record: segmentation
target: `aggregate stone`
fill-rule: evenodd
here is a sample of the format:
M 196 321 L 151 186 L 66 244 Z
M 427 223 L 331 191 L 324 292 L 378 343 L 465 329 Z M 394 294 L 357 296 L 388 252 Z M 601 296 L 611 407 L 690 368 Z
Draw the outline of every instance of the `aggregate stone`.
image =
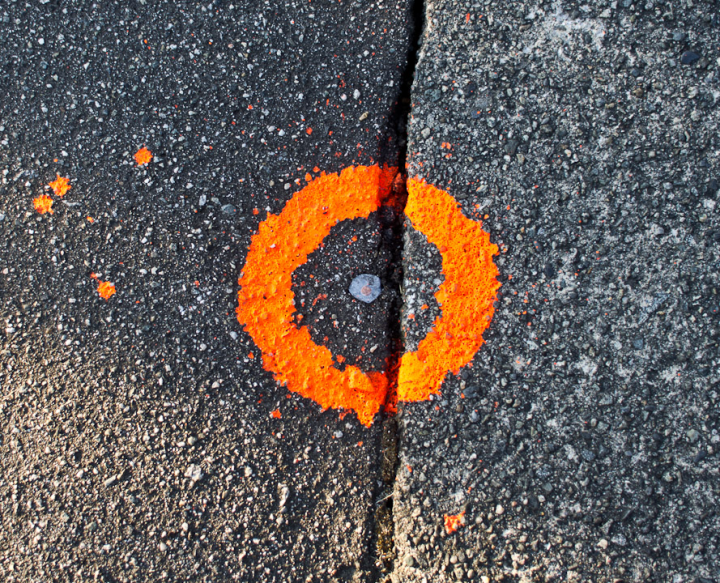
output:
M 455 581 L 450 557 L 473 552 L 462 568 L 476 580 L 679 581 L 715 580 L 720 569 L 720 519 L 715 510 L 720 493 L 718 303 L 720 251 L 716 241 L 720 137 L 720 25 L 716 3 L 612 2 L 486 2 L 430 0 L 413 88 L 408 157 L 408 172 L 454 194 L 466 216 L 481 221 L 500 251 L 496 259 L 502 284 L 493 320 L 472 366 L 447 376 L 440 396 L 428 402 L 400 404 L 400 455 L 394 498 L 398 558 L 408 555 L 415 540 L 429 549 L 422 563 L 412 570 L 397 560 L 393 581 Z M 435 311 L 432 317 L 403 320 L 407 348 L 414 351 L 443 309 L 435 301 L 433 279 L 443 277 L 438 251 L 420 234 L 409 230 L 405 236 L 405 314 L 423 304 Z M 447 535 L 443 518 L 465 510 L 465 525 Z M 414 517 L 419 500 L 433 499 L 433 507 Z
M 371 303 L 378 298 L 381 292 L 381 285 L 380 278 L 371 274 L 360 274 L 351 281 L 349 289 L 350 293 L 357 299 L 366 303 Z

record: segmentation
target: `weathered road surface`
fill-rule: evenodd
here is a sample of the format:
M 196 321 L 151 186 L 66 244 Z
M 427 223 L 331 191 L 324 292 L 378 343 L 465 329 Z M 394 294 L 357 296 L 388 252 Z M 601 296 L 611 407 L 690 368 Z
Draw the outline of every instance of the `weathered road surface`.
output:
M 717 3 L 612 3 L 428 1 L 405 146 L 406 82 L 412 70 L 412 6 L 385 2 L 188 3 L 140 0 L 118 4 L 46 0 L 0 7 L 0 576 L 6 581 L 490 581 L 713 581 L 720 578 L 718 496 L 718 183 L 720 74 Z M 405 163 L 410 174 L 452 194 L 465 217 L 482 223 L 498 250 L 500 293 L 485 342 L 469 365 L 447 376 L 436 399 L 399 406 L 399 441 L 381 438 L 381 415 L 370 428 L 281 388 L 262 364 L 292 360 L 263 353 L 236 318 L 238 283 L 258 226 L 316 177 L 359 165 Z M 363 219 L 341 221 L 291 277 L 296 315 L 316 345 L 330 348 L 337 369 L 379 372 L 394 364 L 401 327 L 407 353 L 416 351 L 465 279 L 447 282 L 442 255 L 458 250 L 432 244 L 408 222 L 401 240 L 401 215 L 389 205 Z M 359 303 L 347 292 L 352 279 L 363 272 L 380 276 L 383 292 L 372 304 Z M 73 187 L 61 198 L 46 187 L 59 173 Z M 50 195 L 54 213 L 38 214 L 32 200 Z M 98 295 L 98 282 L 113 282 L 116 292 L 107 301 Z M 154 157 L 140 167 L 133 156 L 144 145 Z M 457 516 L 454 533 L 446 527 L 446 517 Z M 285 242 L 302 244 L 305 229 Z M 472 331 L 474 311 L 461 314 Z M 468 233 L 467 249 L 483 237 Z
M 494 319 L 472 366 L 446 379 L 440 399 L 405 406 L 400 417 L 400 457 L 395 493 L 396 581 L 716 581 L 720 576 L 718 422 L 718 335 L 720 223 L 718 219 L 720 59 L 718 4 L 713 2 L 512 2 L 428 1 L 409 130 L 408 172 L 452 193 L 468 217 L 479 217 L 501 251 L 496 258 L 502 285 Z M 413 351 L 440 313 L 434 294 L 442 279 L 439 251 L 411 229 L 405 249 L 406 350 Z M 447 536 L 442 517 L 464 512 L 465 526 Z
M 0 8 L 0 315 L 0 576 L 3 581 L 282 581 L 373 580 L 374 516 L 380 474 L 379 427 L 364 428 L 353 414 L 344 419 L 278 386 L 262 365 L 261 354 L 235 318 L 239 277 L 252 235 L 269 213 L 278 213 L 310 177 L 359 164 L 398 163 L 397 103 L 410 35 L 405 3 L 338 2 L 70 2 L 3 2 Z M 388 314 L 399 300 L 390 280 L 381 299 L 366 307 L 346 293 L 352 277 L 362 272 L 393 278 L 392 254 L 384 244 L 388 220 L 377 213 L 368 220 L 340 225 L 295 276 L 294 287 L 314 339 L 366 370 L 380 369 L 390 347 Z M 72 187 L 61 200 L 46 187 L 60 173 Z M 43 194 L 52 196 L 54 214 L 37 214 L 32 201 Z M 116 295 L 103 300 L 91 275 L 115 285 Z M 152 163 L 138 168 L 133 156 L 143 144 L 153 153 Z

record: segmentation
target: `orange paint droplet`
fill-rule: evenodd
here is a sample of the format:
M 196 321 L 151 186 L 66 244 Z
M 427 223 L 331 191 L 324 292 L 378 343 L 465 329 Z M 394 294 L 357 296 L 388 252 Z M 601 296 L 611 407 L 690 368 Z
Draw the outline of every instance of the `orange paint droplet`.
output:
M 252 360 L 253 358 L 254 360 L 254 354 L 255 353 L 251 352 L 248 354 L 248 358 Z
M 140 166 L 147 164 L 152 160 L 153 156 L 151 152 L 144 146 L 138 150 L 134 156 L 136 163 Z
M 107 300 L 116 293 L 115 285 L 107 281 L 104 282 L 100 281 L 99 285 L 97 290 L 99 294 L 103 299 Z
M 313 168 L 313 172 L 318 173 L 320 172 L 320 168 L 316 166 Z
M 49 213 L 54 215 L 54 211 L 52 209 L 53 202 L 52 198 L 46 195 L 41 195 L 33 200 L 34 207 L 37 212 L 41 214 Z
M 259 209 L 255 208 L 254 208 L 252 212 L 253 212 L 253 215 L 258 215 L 259 213 Z
M 272 417 L 278 419 L 279 419 L 282 417 L 281 413 L 279 409 L 276 409 L 271 412 Z
M 56 196 L 62 197 L 72 188 L 67 178 L 56 174 L 56 180 L 48 184 L 51 188 Z
M 491 257 L 499 252 L 480 224 L 465 217 L 454 199 L 446 192 L 424 182 L 410 178 L 408 182 L 408 200 L 405 211 L 414 228 L 423 233 L 441 252 L 445 280 L 434 296 L 442 308 L 442 317 L 436 319 L 433 328 L 421 342 L 415 352 L 405 354 L 401 357 L 398 384 L 398 400 L 403 401 L 427 400 L 430 394 L 437 394 L 448 371 L 454 374 L 470 362 L 483 343 L 482 334 L 489 325 L 494 313 L 493 305 L 500 285 L 497 279 L 498 271 Z
M 95 222 L 94 218 L 90 216 L 88 216 L 86 217 L 88 222 L 93 223 Z
M 357 444 L 358 447 L 362 447 L 364 442 L 363 441 L 359 441 Z
M 311 135 L 313 131 L 311 127 L 308 127 L 306 130 L 307 135 Z
M 448 535 L 456 531 L 465 524 L 465 511 L 463 511 L 457 515 L 444 515 L 445 528 Z
M 309 182 L 312 180 L 312 176 L 308 173 L 306 173 L 305 175 L 305 179 L 308 183 Z

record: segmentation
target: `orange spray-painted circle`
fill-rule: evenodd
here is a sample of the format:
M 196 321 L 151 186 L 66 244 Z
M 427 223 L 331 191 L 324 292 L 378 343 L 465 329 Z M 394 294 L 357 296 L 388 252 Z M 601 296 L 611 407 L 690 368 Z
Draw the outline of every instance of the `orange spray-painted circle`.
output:
M 460 368 L 470 362 L 483 343 L 482 335 L 489 325 L 493 315 L 497 289 L 501 286 L 497 280 L 498 271 L 491 258 L 499 251 L 480 224 L 465 217 L 454 199 L 446 192 L 424 182 L 410 178 L 408 182 L 408 199 L 405 212 L 415 229 L 425 234 L 429 242 L 437 247 L 442 257 L 444 281 L 435 295 L 442 308 L 442 316 L 436 319 L 433 328 L 419 344 L 417 350 L 403 355 L 400 362 L 397 395 L 399 401 L 418 401 L 428 399 L 430 394 L 438 394 L 447 372 L 457 374 Z
M 298 327 L 294 320 L 295 309 L 292 289 L 292 274 L 322 242 L 333 226 L 344 220 L 366 218 L 384 204 L 392 204 L 393 184 L 398 169 L 360 166 L 347 168 L 339 174 L 323 174 L 294 195 L 279 215 L 269 215 L 252 238 L 245 264 L 239 282 L 237 318 L 262 352 L 263 367 L 290 390 L 313 400 L 324 408 L 342 408 L 355 411 L 361 423 L 370 426 L 375 415 L 385 403 L 390 383 L 385 372 L 365 373 L 353 366 L 348 366 L 342 371 L 335 367 L 330 350 L 313 342 L 306 326 Z

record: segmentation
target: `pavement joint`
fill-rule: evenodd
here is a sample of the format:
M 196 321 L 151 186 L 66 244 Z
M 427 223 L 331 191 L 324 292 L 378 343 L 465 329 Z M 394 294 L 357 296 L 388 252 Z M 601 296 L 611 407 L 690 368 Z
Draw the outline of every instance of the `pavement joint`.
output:
M 398 457 L 400 442 L 397 420 L 392 416 L 385 415 L 382 422 L 381 455 L 380 459 L 381 489 L 376 497 L 375 524 L 377 566 L 381 570 L 382 580 L 386 581 L 390 579 L 396 557 L 395 544 L 395 527 L 393 497 L 397 475 Z M 402 74 L 400 93 L 394 114 L 395 128 L 399 148 L 398 165 L 404 184 L 403 211 L 407 200 L 407 175 L 406 170 L 408 137 L 407 133 L 412 107 L 412 92 L 417 62 L 425 24 L 425 0 L 414 0 L 410 5 L 408 13 L 411 21 L 406 66 Z M 403 307 L 405 300 L 402 286 L 400 290 L 401 302 L 400 310 L 390 316 L 394 326 L 394 336 L 397 341 L 398 349 L 392 352 L 395 360 L 388 368 L 391 374 L 391 390 L 388 396 L 392 409 L 396 409 L 397 397 L 397 378 L 400 356 L 404 353 L 405 343 L 401 324 Z M 404 213 L 399 211 L 397 222 L 393 225 L 394 239 L 400 243 L 396 248 L 394 260 L 402 268 L 404 261 Z

